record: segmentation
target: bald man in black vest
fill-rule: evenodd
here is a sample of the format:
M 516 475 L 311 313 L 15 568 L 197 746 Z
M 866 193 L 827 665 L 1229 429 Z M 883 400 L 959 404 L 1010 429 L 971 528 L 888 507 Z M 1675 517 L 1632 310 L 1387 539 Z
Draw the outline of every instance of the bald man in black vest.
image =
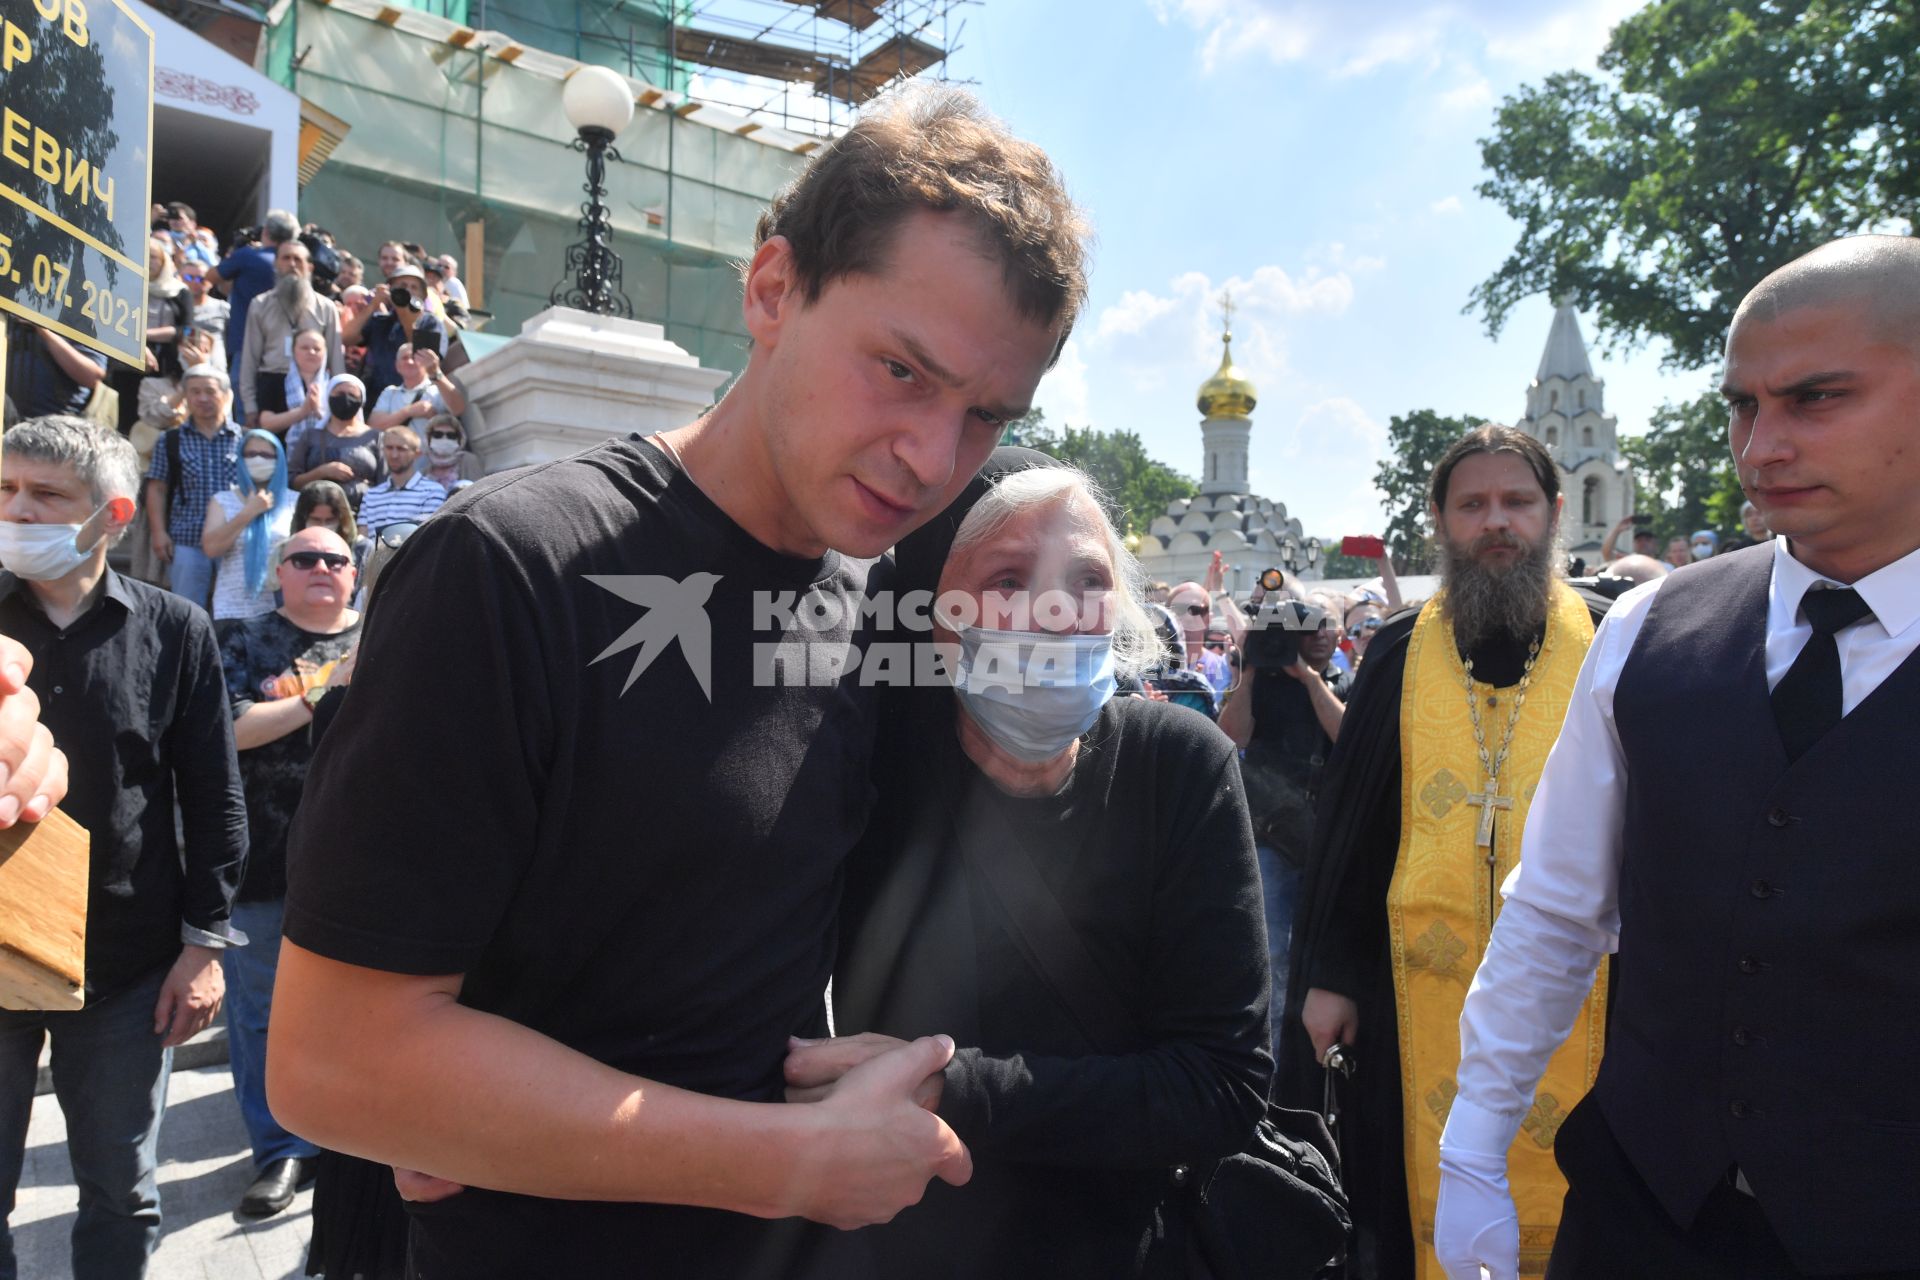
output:
M 1459 1089 L 1443 1138 L 1435 1249 L 1452 1280 L 1512 1277 L 1518 1243 L 1502 1158 L 1549 1054 L 1566 1034 L 1602 956 L 1619 952 L 1608 1046 L 1595 1089 L 1560 1127 L 1555 1151 L 1570 1186 L 1548 1280 L 1920 1276 L 1920 846 L 1909 801 L 1920 740 L 1920 288 L 1920 240 L 1863 235 L 1823 246 L 1770 275 L 1740 305 L 1728 334 L 1724 388 L 1738 477 L 1776 539 L 1681 569 L 1624 595 L 1597 634 L 1529 815 L 1521 862 L 1463 1014 Z

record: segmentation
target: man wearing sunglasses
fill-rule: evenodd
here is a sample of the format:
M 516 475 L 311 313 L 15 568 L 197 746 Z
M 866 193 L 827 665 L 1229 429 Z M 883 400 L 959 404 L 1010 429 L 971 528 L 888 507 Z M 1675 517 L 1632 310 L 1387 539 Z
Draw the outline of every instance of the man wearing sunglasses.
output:
M 250 938 L 249 947 L 222 954 L 227 986 L 230 1057 L 236 1095 L 248 1133 L 257 1175 L 237 1205 L 241 1215 L 263 1218 L 286 1209 L 299 1186 L 311 1179 L 316 1147 L 282 1128 L 268 1108 L 265 1087 L 266 1036 L 284 911 L 286 834 L 301 794 L 312 749 L 309 731 L 315 700 L 328 688 L 348 682 L 361 617 L 350 607 L 356 575 L 349 548 L 336 532 L 311 526 L 283 542 L 275 575 L 285 604 L 273 611 L 234 625 L 225 633 L 220 648 L 233 717 L 252 853 L 234 907 L 234 919 Z

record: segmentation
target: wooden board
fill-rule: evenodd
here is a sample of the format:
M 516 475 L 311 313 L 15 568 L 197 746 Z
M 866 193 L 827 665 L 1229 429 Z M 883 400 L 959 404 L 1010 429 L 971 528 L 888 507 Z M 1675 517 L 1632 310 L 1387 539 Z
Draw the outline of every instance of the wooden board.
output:
M 68 1010 L 82 1008 L 90 838 L 85 830 L 56 808 L 39 824 L 20 824 L 0 832 L 0 1007 L 9 1009 Z

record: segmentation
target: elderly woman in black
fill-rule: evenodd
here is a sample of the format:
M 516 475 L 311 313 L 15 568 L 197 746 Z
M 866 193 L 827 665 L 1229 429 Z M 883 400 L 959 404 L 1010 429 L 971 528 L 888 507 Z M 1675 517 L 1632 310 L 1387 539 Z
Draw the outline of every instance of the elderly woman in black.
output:
M 793 1043 L 786 1071 L 793 1101 L 823 1097 L 846 1070 L 898 1041 L 944 1031 L 960 1046 L 950 1066 L 928 1081 L 923 1097 L 970 1147 L 976 1171 L 967 1187 L 931 1186 L 923 1203 L 867 1234 L 883 1276 L 1188 1276 L 1187 1170 L 1241 1149 L 1262 1112 L 1269 1076 L 1265 942 L 1252 834 L 1233 746 L 1203 715 L 1161 701 L 1111 696 L 1115 676 L 1153 661 L 1155 641 L 1138 601 L 1138 572 L 1082 474 L 1026 451 L 1003 449 L 952 508 L 898 547 L 896 603 L 937 588 L 935 629 L 895 637 L 957 646 L 955 684 L 894 691 L 882 725 L 876 767 L 879 797 L 867 838 L 850 863 L 833 995 L 837 1040 Z M 1074 948 L 1104 990 L 1075 989 Z

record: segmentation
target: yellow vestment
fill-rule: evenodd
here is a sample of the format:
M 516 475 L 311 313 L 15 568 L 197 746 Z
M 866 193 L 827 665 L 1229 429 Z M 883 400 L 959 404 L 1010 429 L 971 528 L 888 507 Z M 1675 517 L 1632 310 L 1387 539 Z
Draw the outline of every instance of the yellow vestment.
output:
M 1409 639 L 1401 709 L 1402 835 L 1387 903 L 1398 1026 L 1407 1180 L 1419 1280 L 1445 1280 L 1433 1252 L 1439 1138 L 1453 1098 L 1460 1054 L 1459 1021 L 1470 981 L 1485 951 L 1500 905 L 1498 889 L 1518 860 L 1526 815 L 1546 759 L 1559 731 L 1594 630 L 1588 608 L 1569 587 L 1553 585 L 1547 624 L 1496 790 L 1512 807 L 1496 807 L 1491 848 L 1477 845 L 1483 813 L 1468 797 L 1484 798 L 1487 780 L 1475 739 L 1467 700 L 1466 673 L 1438 597 L 1426 604 Z M 1544 1273 L 1566 1188 L 1551 1152 L 1558 1125 L 1595 1080 L 1603 1049 L 1605 969 L 1569 1039 L 1551 1061 L 1532 1108 L 1509 1154 L 1509 1175 L 1521 1227 L 1520 1270 L 1525 1276 Z M 1518 686 L 1499 689 L 1476 681 L 1473 686 L 1488 758 L 1497 759 Z

